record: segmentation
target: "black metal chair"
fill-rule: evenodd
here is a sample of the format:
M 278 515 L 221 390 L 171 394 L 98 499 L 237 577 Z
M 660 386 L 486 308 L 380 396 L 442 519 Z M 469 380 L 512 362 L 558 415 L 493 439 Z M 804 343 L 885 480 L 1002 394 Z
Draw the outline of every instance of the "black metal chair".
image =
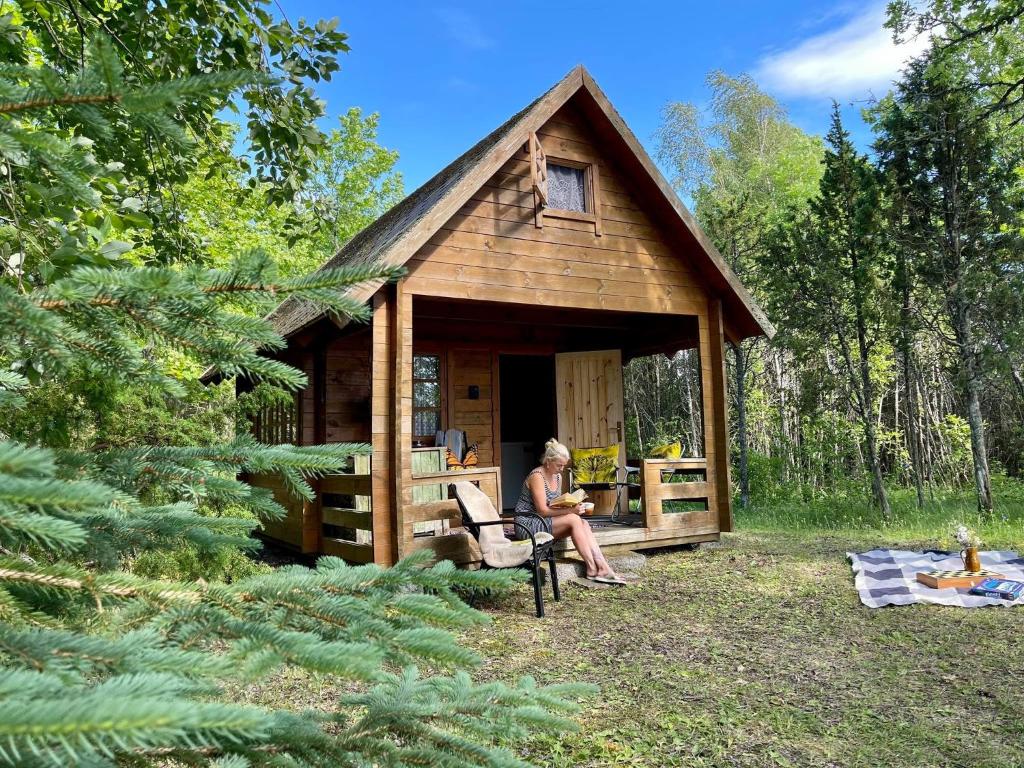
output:
M 527 527 L 510 519 L 502 519 L 488 497 L 468 480 L 449 485 L 449 493 L 458 503 L 464 525 L 478 542 L 483 554 L 482 567 L 489 568 L 519 567 L 528 569 L 532 574 L 537 617 L 544 617 L 544 606 L 542 592 L 542 570 L 545 560 L 549 565 L 553 596 L 557 602 L 561 599 L 553 547 L 554 539 L 550 534 L 543 532 L 535 534 Z M 504 525 L 512 525 L 524 538 L 517 542 L 511 541 L 504 536 Z
M 624 489 L 627 494 L 627 505 L 629 489 L 641 487 L 638 482 L 630 480 L 630 475 L 638 473 L 640 469 L 630 466 L 616 467 L 615 479 L 607 482 L 577 482 L 574 468 L 570 466 L 569 471 L 569 488 L 574 489 L 581 489 L 587 491 L 588 495 L 594 492 L 616 492 L 614 506 L 610 515 L 594 515 L 587 518 L 594 520 L 603 520 L 611 522 L 619 522 L 622 496 Z

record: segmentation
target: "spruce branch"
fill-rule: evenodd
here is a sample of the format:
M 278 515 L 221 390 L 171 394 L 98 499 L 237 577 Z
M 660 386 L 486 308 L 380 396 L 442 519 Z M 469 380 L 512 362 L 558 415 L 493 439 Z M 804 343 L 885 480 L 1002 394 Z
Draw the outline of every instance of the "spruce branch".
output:
M 530 729 L 568 725 L 576 690 L 474 684 L 464 671 L 480 662 L 476 654 L 460 646 L 453 632 L 488 621 L 458 598 L 461 591 L 507 589 L 524 576 L 518 573 L 461 571 L 422 552 L 388 569 L 322 557 L 313 569 L 294 565 L 236 581 L 149 579 L 122 568 L 149 548 L 204 553 L 245 549 L 255 521 L 205 515 L 212 508 L 245 505 L 264 519 L 285 514 L 270 492 L 239 481 L 238 474 L 278 474 L 295 495 L 311 499 L 311 483 L 370 450 L 359 444 L 320 446 L 263 445 L 244 435 L 218 446 L 73 447 L 53 450 L 0 439 L 0 536 L 6 548 L 0 565 L 0 711 L 0 762 L 28 765 L 146 765 L 158 760 L 239 768 L 244 765 L 521 765 L 519 760 L 494 744 Z M 219 73 L 162 84 L 126 74 L 116 49 L 102 36 L 86 43 L 82 69 L 69 75 L 39 57 L 23 67 L 0 62 L 0 152 L 18 210 L 78 211 L 57 238 L 47 230 L 52 220 L 36 214 L 17 220 L 19 248 L 46 265 L 27 280 L 0 278 L 0 405 L 18 407 L 40 382 L 60 387 L 82 375 L 112 387 L 145 385 L 178 395 L 184 388 L 161 367 L 161 350 L 174 348 L 217 370 L 295 389 L 307 384 L 304 373 L 265 354 L 285 346 L 268 319 L 251 316 L 271 298 L 305 302 L 337 315 L 364 319 L 369 312 L 354 289 L 397 278 L 399 268 L 362 265 L 284 278 L 264 252 L 244 252 L 225 270 L 194 266 L 136 266 L 124 256 L 132 244 L 111 240 L 103 222 L 127 185 L 145 188 L 147 179 L 122 179 L 123 165 L 98 162 L 90 141 L 115 136 L 144 137 L 126 155 L 163 147 L 194 153 L 195 133 L 178 116 L 193 103 L 223 100 L 232 90 L 261 80 L 245 73 Z M 265 711 L 226 702 L 222 681 L 263 677 L 283 666 L 334 675 L 358 688 L 365 700 L 345 699 L 329 714 Z M 418 677 L 416 663 L 451 669 L 452 678 Z
M 53 97 L 42 97 L 14 102 L 8 102 L 0 103 L 0 114 L 10 114 L 22 111 L 35 110 L 59 106 L 67 106 L 85 104 L 112 104 L 120 102 L 124 96 L 120 94 L 114 93 L 110 94 L 85 94 L 79 95 L 69 94 Z

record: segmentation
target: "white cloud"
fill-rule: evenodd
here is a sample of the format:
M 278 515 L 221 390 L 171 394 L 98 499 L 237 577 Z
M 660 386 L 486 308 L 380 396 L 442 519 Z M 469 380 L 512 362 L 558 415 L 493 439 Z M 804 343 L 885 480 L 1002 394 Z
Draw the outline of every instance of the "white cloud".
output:
M 443 25 L 448 35 L 467 48 L 476 49 L 484 49 L 492 47 L 494 43 L 493 38 L 486 34 L 476 19 L 464 11 L 456 8 L 446 7 L 437 9 L 436 13 Z
M 892 41 L 891 31 L 883 27 L 886 6 L 874 5 L 838 28 L 807 38 L 792 48 L 763 56 L 755 69 L 755 78 L 768 90 L 783 96 L 808 97 L 862 97 L 874 90 L 886 91 L 907 61 L 924 50 L 929 42 L 924 35 L 897 45 Z

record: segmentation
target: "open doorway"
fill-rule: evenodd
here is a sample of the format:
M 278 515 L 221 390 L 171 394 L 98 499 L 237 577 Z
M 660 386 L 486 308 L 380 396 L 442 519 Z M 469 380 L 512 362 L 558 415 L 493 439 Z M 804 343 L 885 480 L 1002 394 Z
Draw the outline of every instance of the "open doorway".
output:
M 553 356 L 529 355 L 499 355 L 500 422 L 502 497 L 506 510 L 514 507 L 526 474 L 536 466 L 546 441 L 556 435 L 555 364 Z

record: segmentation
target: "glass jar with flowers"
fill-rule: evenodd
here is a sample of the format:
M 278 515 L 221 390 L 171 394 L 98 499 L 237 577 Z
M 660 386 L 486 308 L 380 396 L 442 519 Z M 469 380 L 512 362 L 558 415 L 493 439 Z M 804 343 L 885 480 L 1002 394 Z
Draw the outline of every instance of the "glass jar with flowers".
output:
M 972 530 L 963 524 L 959 524 L 955 527 L 953 536 L 957 543 L 962 547 L 961 554 L 964 564 L 965 571 L 978 571 L 982 570 L 979 554 L 979 549 L 981 545 L 980 537 Z

